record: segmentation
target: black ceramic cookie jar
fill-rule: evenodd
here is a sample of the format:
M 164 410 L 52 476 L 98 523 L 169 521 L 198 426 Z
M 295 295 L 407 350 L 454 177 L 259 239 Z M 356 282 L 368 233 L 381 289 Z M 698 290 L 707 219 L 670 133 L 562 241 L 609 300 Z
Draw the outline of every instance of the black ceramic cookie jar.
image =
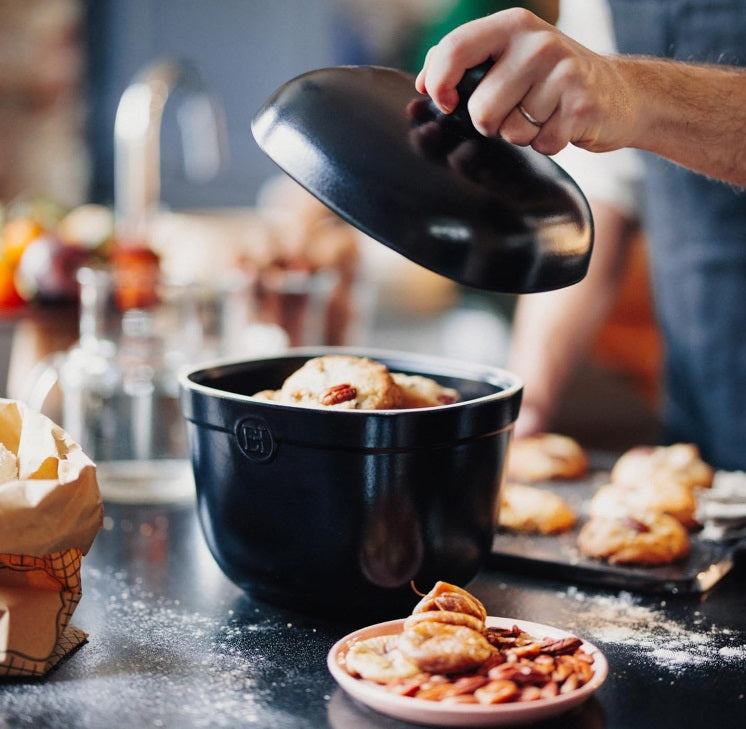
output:
M 499 368 L 421 355 L 354 349 L 318 347 L 291 350 L 280 356 L 214 363 L 180 374 L 181 398 L 196 485 L 198 515 L 209 549 L 226 575 L 243 589 L 262 600 L 302 610 L 398 617 L 418 600 L 412 585 L 425 591 L 438 579 L 466 585 L 489 557 L 494 532 L 494 516 L 507 449 L 523 391 L 519 377 Z M 289 406 L 252 398 L 254 392 L 276 388 L 308 359 L 331 353 L 363 355 L 384 362 L 391 371 L 425 375 L 459 391 L 460 402 L 422 409 L 369 411 Z

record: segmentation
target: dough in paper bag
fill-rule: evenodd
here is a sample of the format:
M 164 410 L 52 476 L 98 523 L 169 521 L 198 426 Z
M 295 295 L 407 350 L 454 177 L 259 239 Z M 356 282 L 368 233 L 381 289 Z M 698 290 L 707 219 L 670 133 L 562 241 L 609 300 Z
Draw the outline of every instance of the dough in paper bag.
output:
M 102 523 L 103 509 L 94 464 L 64 430 L 46 417 L 15 401 L 0 398 L 0 441 L 3 455 L 2 472 L 8 477 L 15 455 L 17 477 L 0 484 L 0 676 L 41 676 L 87 638 L 86 634 L 68 623 L 81 597 L 80 569 L 82 557 L 89 549 Z

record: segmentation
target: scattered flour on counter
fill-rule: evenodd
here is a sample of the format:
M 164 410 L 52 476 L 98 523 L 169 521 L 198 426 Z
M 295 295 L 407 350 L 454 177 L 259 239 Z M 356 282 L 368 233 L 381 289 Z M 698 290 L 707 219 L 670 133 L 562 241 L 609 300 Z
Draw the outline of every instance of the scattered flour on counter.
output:
M 665 615 L 665 600 L 660 603 L 660 609 L 642 604 L 640 599 L 626 592 L 609 596 L 589 595 L 572 586 L 562 596 L 572 603 L 572 613 L 577 621 L 577 630 L 581 625 L 584 637 L 599 644 L 629 646 L 636 647 L 653 662 L 657 665 L 674 670 L 689 666 L 699 666 L 715 661 L 732 661 L 735 666 L 746 665 L 746 644 L 735 644 L 732 630 L 714 625 L 707 625 L 698 612 L 693 612 L 693 628 L 683 625 Z
M 10 717 L 10 726 L 25 727 L 30 716 L 48 713 L 57 717 L 61 726 L 83 725 L 92 727 L 133 726 L 168 728 L 185 726 L 210 728 L 267 727 L 272 717 L 267 716 L 268 694 L 303 683 L 290 671 L 278 676 L 257 641 L 282 643 L 280 633 L 297 629 L 299 645 L 311 628 L 278 625 L 272 619 L 258 614 L 256 623 L 236 618 L 227 605 L 214 616 L 186 610 L 176 601 L 157 597 L 140 584 L 128 583 L 125 573 L 87 569 L 84 578 L 88 609 L 105 613 L 111 632 L 121 634 L 115 653 L 95 634 L 71 659 L 85 667 L 86 680 L 51 681 L 14 687 L 3 695 L 3 709 L 0 713 L 0 727 Z

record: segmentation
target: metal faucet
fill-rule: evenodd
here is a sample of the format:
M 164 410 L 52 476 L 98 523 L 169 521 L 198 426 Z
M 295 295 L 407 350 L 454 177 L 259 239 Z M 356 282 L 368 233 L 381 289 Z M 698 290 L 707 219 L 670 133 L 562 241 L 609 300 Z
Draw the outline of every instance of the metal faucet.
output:
M 116 113 L 114 129 L 114 202 L 118 234 L 125 240 L 146 236 L 147 227 L 160 204 L 160 142 L 163 110 L 171 94 L 177 89 L 183 93 L 176 108 L 176 118 L 181 134 L 185 174 L 190 181 L 203 182 L 213 178 L 223 167 L 227 158 L 227 140 L 224 111 L 221 103 L 211 91 L 201 73 L 190 62 L 178 59 L 167 59 L 154 62 L 140 71 L 122 95 Z

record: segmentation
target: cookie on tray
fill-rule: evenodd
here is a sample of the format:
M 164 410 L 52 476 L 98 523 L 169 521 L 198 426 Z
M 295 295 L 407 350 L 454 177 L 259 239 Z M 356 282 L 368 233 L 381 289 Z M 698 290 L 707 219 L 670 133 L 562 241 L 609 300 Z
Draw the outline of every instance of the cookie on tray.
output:
M 460 399 L 459 394 L 455 389 L 446 387 L 432 379 L 421 375 L 410 375 L 394 372 L 392 376 L 394 381 L 401 390 L 401 399 L 400 408 L 414 408 L 435 407 L 456 402 Z
M 577 515 L 565 500 L 550 490 L 518 483 L 506 483 L 502 488 L 500 494 L 500 505 L 498 515 L 498 526 L 513 532 L 548 534 L 558 534 L 568 531 L 574 527 L 577 521 Z
M 326 407 L 338 409 L 353 409 L 376 410 L 400 408 L 402 394 L 385 364 L 367 358 L 348 355 L 326 355 L 308 360 L 304 365 L 286 379 L 280 390 L 275 393 L 273 401 L 278 403 L 309 407 Z
M 698 526 L 696 518 L 697 500 L 693 490 L 682 484 L 675 481 L 656 483 L 643 481 L 635 485 L 608 484 L 599 488 L 590 499 L 587 512 L 592 516 L 609 517 L 621 514 L 667 514 L 675 518 L 686 528 L 693 528 Z
M 713 469 L 701 459 L 697 446 L 689 443 L 678 443 L 668 446 L 636 446 L 623 453 L 615 463 L 611 472 L 611 482 L 632 485 L 648 481 L 658 484 L 674 482 L 680 483 L 690 488 L 711 488 L 714 475 Z
M 581 554 L 586 557 L 605 560 L 612 564 L 662 565 L 674 562 L 686 556 L 690 548 L 689 534 L 678 520 L 666 514 L 649 514 L 632 517 L 627 515 L 612 517 L 591 517 L 583 526 L 578 534 L 577 545 Z
M 581 445 L 571 437 L 554 433 L 542 433 L 513 439 L 509 449 L 507 467 L 507 477 L 510 481 L 527 483 L 540 481 L 565 480 L 582 477 L 588 471 L 588 457 Z

